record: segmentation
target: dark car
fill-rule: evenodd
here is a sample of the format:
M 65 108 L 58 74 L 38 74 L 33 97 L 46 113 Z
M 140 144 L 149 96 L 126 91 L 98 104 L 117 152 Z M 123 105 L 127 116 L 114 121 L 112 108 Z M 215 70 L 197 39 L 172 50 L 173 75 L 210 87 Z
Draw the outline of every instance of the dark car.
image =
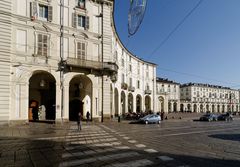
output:
M 161 122 L 161 118 L 160 115 L 154 114 L 148 114 L 150 115 L 146 115 L 145 117 L 139 119 L 139 122 L 146 123 L 144 124 L 155 123 L 160 123 Z
M 225 113 L 223 114 L 222 114 L 218 116 L 218 120 L 228 121 L 232 121 L 233 120 L 233 116 L 229 113 Z
M 207 113 L 209 114 L 206 114 L 200 117 L 200 121 L 217 121 L 218 120 L 218 116 L 217 115 L 212 113 Z

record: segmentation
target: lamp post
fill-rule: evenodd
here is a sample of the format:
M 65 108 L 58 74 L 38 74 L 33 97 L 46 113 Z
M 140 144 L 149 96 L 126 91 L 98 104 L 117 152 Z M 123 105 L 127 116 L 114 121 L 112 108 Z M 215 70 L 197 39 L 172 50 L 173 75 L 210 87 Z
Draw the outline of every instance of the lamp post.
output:
M 95 17 L 101 18 L 101 57 L 102 55 L 101 59 L 102 65 L 102 69 L 104 69 L 103 64 L 103 60 L 104 62 L 103 57 L 103 2 L 101 2 L 101 13 Z M 103 108 L 104 110 L 103 105 L 104 99 L 103 101 L 104 95 L 104 77 L 102 72 L 102 98 L 101 113 L 101 122 L 103 122 Z

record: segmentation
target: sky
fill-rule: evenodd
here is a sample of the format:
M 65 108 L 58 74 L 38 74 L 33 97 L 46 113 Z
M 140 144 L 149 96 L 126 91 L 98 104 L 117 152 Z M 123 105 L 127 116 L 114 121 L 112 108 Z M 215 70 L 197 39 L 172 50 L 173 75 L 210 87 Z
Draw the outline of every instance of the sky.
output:
M 200 3 L 200 0 L 147 0 L 147 7 L 143 21 L 135 35 L 129 37 L 128 32 L 128 12 L 130 4 L 130 0 L 115 0 L 115 4 L 114 19 L 117 33 L 126 48 L 133 54 L 143 59 L 157 64 L 157 76 L 172 80 L 182 84 L 191 82 L 198 83 L 206 83 L 210 84 L 230 87 L 236 89 L 240 89 L 240 4 L 240 0 L 202 0 Z M 201 4 L 197 8 L 197 4 Z

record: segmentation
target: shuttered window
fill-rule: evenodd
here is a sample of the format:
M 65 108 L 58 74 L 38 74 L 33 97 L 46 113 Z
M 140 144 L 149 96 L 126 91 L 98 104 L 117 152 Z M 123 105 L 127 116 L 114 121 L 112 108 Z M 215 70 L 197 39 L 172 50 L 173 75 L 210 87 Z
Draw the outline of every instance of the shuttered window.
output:
M 43 34 L 38 34 L 37 37 L 37 55 L 42 56 L 43 56 L 47 57 L 48 55 L 48 36 Z
M 31 6 L 31 18 L 34 22 L 35 19 L 40 19 L 44 20 L 49 21 L 51 22 L 53 17 L 53 11 L 52 6 L 51 6 L 40 4 L 37 2 L 32 2 L 30 6 Z
M 84 16 L 78 15 L 78 26 L 81 27 L 85 28 L 86 17 Z
M 72 26 L 75 28 L 79 27 L 83 28 L 87 30 L 89 29 L 89 17 L 87 16 L 79 15 L 75 13 L 73 13 L 72 18 Z
M 82 42 L 77 42 L 77 58 L 85 60 L 86 56 L 86 43 Z

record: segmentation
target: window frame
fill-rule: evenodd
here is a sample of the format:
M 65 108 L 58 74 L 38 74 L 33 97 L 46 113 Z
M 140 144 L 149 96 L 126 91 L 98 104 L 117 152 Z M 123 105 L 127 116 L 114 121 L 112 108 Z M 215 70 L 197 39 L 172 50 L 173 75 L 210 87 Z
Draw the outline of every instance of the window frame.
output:
M 76 57 L 77 59 L 86 60 L 87 58 L 87 42 L 83 41 L 76 41 Z M 84 45 L 85 49 L 84 47 L 85 50 L 82 49 L 83 43 Z M 81 48 L 78 48 L 79 44 L 81 45 Z M 84 54 L 85 55 L 82 54 L 83 52 Z

